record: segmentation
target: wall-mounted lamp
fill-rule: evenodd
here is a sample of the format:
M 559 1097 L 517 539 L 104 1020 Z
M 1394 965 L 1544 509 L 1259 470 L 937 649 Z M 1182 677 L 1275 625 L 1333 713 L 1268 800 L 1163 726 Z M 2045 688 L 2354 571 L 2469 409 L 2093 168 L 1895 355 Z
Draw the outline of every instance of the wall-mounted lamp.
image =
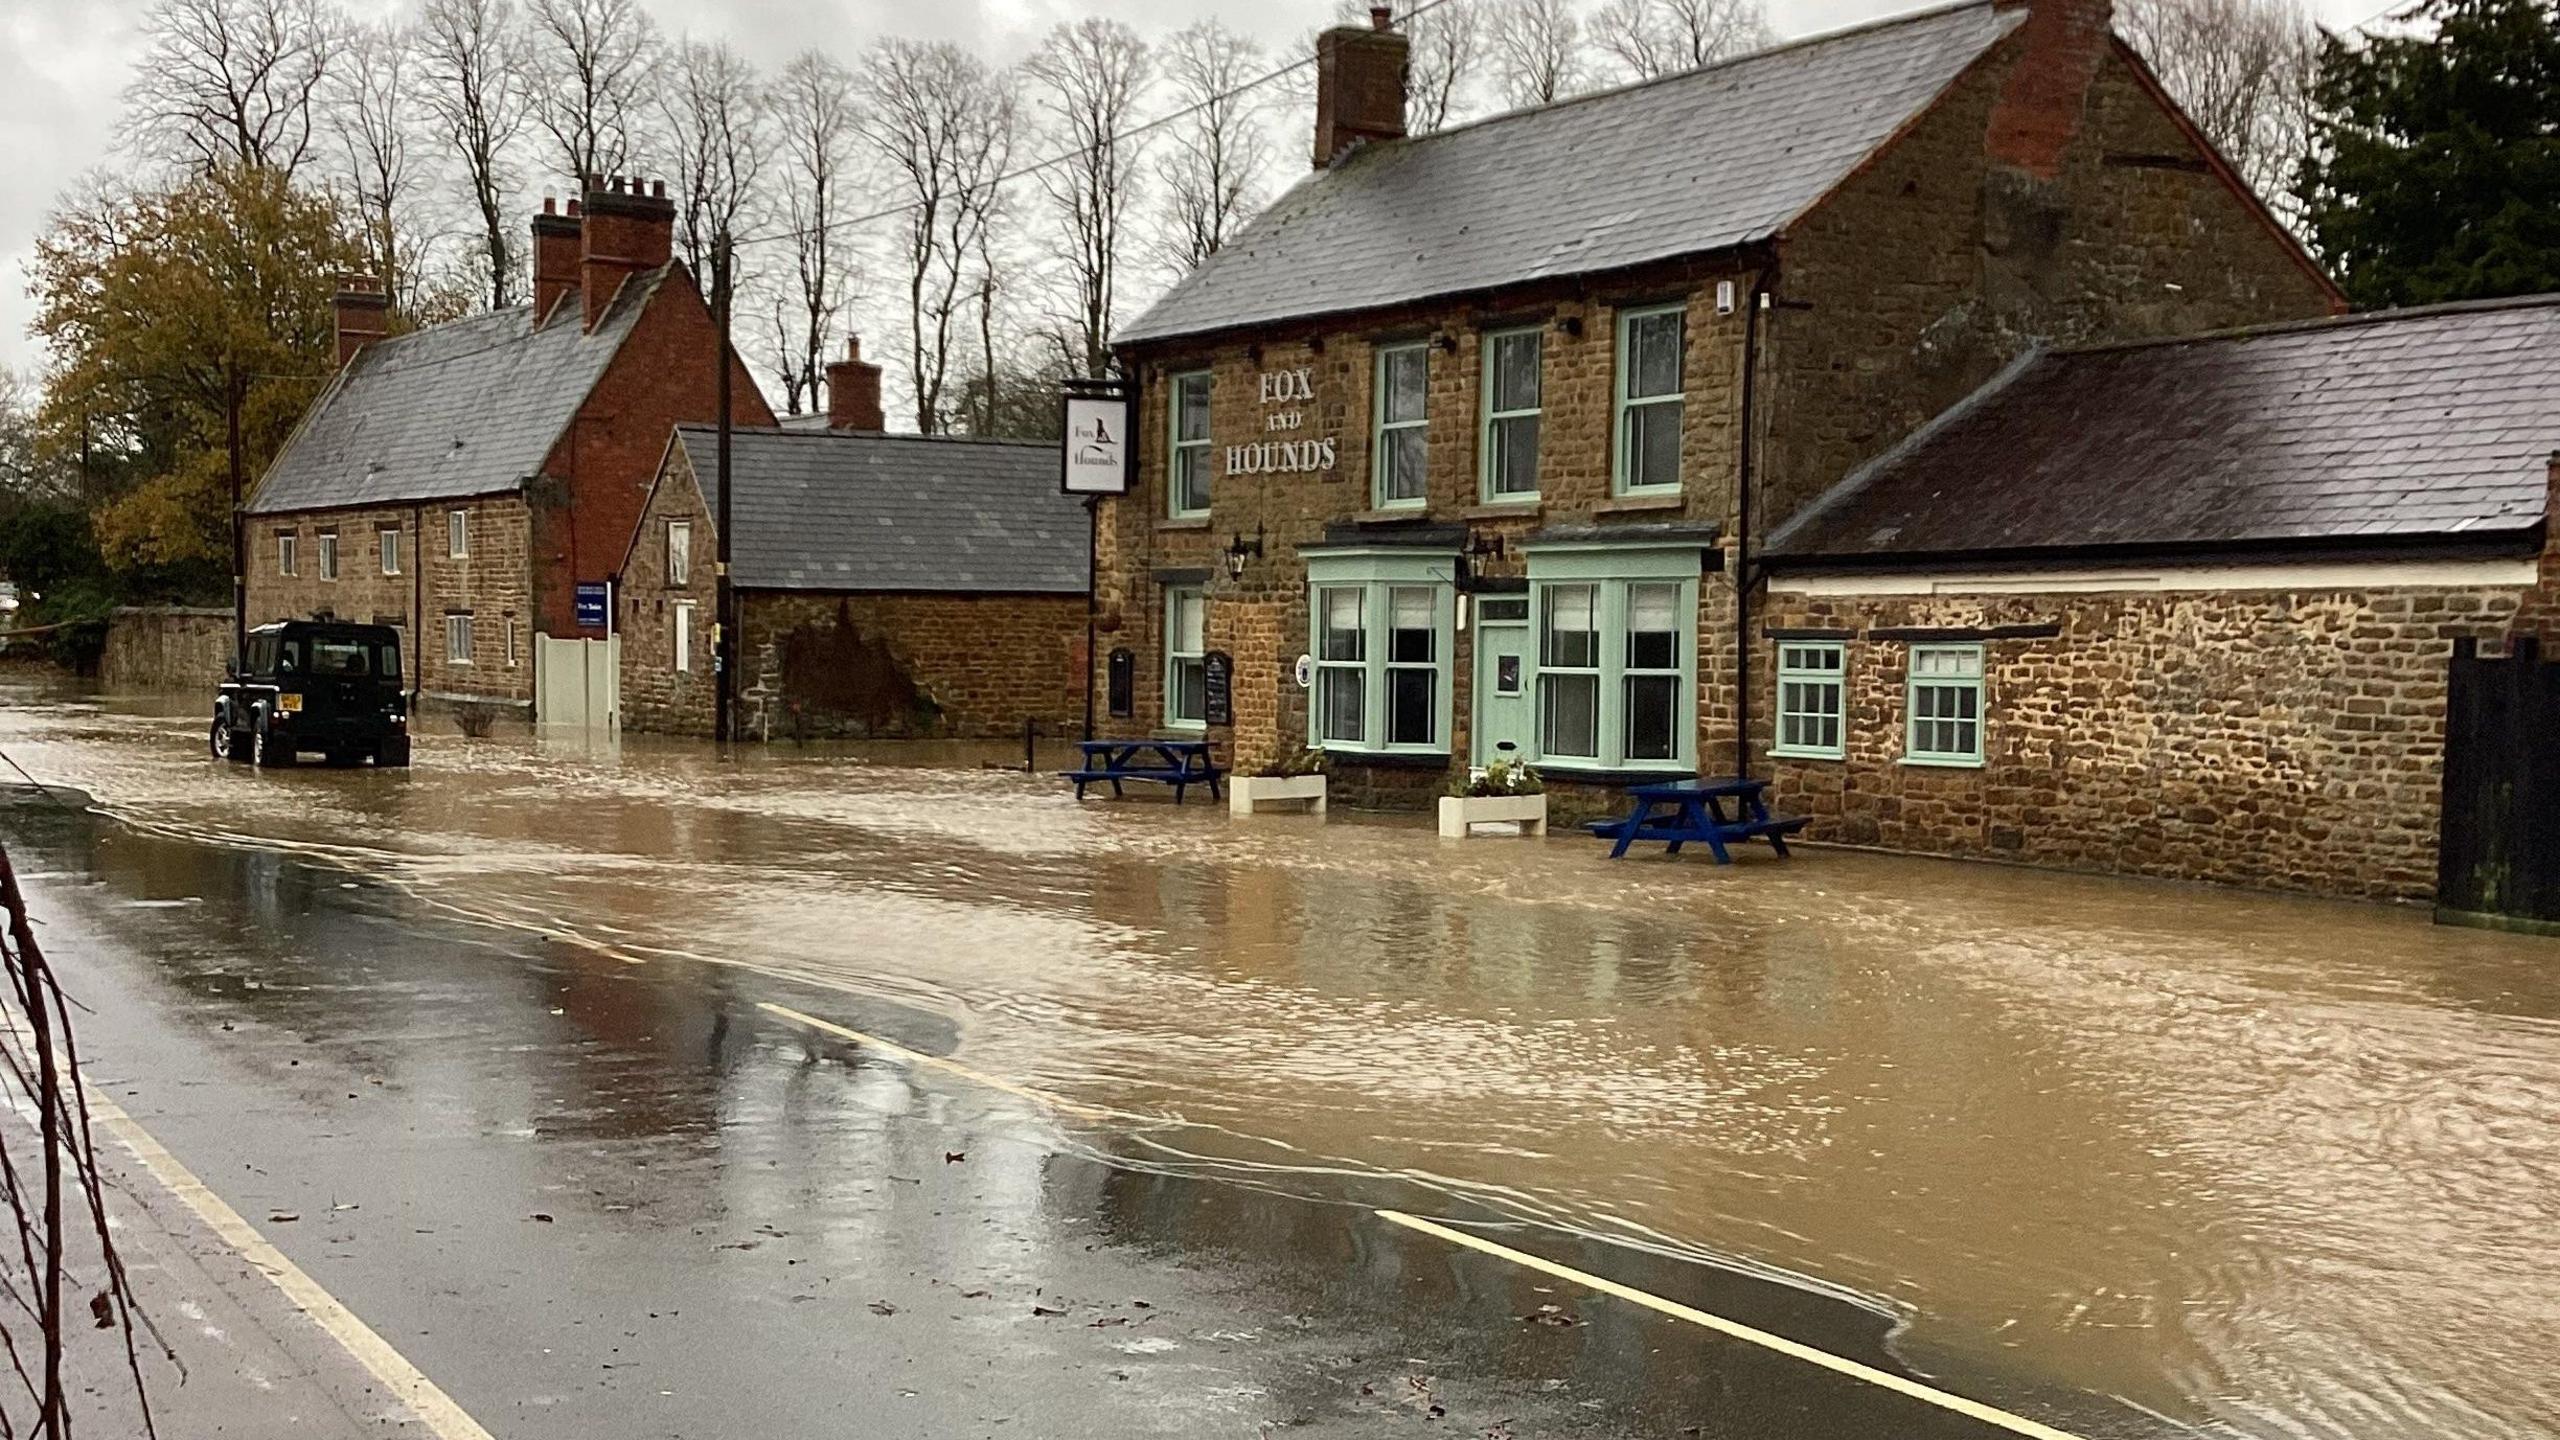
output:
M 1250 541 L 1237 531 L 1223 555 L 1226 571 L 1230 580 L 1241 578 L 1248 558 L 1260 558 L 1266 553 L 1263 526 L 1258 522 L 1255 536 Z
M 1248 345 L 1246 352 L 1250 363 L 1258 368 L 1262 364 L 1263 354 L 1263 348 L 1257 343 Z
M 1431 341 L 1432 347 L 1446 353 L 1455 353 L 1458 347 L 1456 338 L 1447 331 L 1436 333 Z
M 1474 535 L 1467 546 L 1467 554 L 1478 560 L 1500 560 L 1505 554 L 1505 541 L 1500 533 Z

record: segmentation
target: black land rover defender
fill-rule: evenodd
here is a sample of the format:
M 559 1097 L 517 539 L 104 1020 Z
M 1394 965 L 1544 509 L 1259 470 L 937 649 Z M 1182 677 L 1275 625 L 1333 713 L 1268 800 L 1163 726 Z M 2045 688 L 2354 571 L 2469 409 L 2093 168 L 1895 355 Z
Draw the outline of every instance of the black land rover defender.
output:
M 301 753 L 320 753 L 332 763 L 349 764 L 368 758 L 385 767 L 409 765 L 411 752 L 398 631 L 385 626 L 322 621 L 287 621 L 252 629 L 216 698 L 209 739 L 212 756 L 226 760 L 248 757 L 260 766 L 290 766 Z

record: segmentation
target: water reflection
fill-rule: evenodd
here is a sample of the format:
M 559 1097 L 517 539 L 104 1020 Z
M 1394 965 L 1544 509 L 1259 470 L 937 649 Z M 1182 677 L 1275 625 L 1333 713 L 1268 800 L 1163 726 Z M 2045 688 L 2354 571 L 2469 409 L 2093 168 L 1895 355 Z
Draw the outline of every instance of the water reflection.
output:
M 2559 1328 L 2560 976 L 2548 942 L 2433 928 L 2411 912 L 1815 851 L 1788 865 L 1610 864 L 1576 840 L 1448 845 L 1401 821 L 1243 823 L 1203 806 L 1076 804 L 1049 781 L 974 767 L 1002 750 L 877 755 L 832 746 L 738 754 L 653 742 L 600 751 L 429 736 L 411 774 L 226 771 L 200 759 L 192 717 L 26 704 L 0 715 L 0 743 L 44 779 L 81 785 L 146 830 L 225 843 L 264 925 L 296 910 L 276 855 L 316 857 L 457 912 L 591 942 L 546 1000 L 569 1025 L 540 1043 L 602 1043 L 642 1064 L 721 1071 L 727 1038 L 629 1005 L 626 956 L 681 964 L 726 1014 L 760 996 L 739 966 L 902 1007 L 905 1041 L 1074 1099 L 1183 1121 L 1164 1133 L 1181 1153 L 1316 1169 L 1348 1164 L 1492 1208 L 1797 1272 L 1888 1300 L 1913 1322 L 1896 1343 L 1922 1367 L 2081 1387 L 2253 1434 L 2503 1437 L 2559 1434 L 2560 1386 L 2537 1340 Z M 402 980 L 389 956 L 293 978 L 356 1010 Z M 671 1094 L 668 1113 L 591 1115 L 588 1134 L 717 1126 Z M 171 899 L 214 885 L 158 871 L 130 883 Z

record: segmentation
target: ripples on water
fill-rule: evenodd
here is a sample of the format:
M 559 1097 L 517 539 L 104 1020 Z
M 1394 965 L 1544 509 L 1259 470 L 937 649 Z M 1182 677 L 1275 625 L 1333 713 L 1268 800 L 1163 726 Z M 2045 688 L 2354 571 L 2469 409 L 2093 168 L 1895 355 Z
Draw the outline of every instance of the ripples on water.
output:
M 370 873 L 469 916 L 599 940 L 626 954 L 746 965 L 932 1009 L 959 1025 L 970 1064 L 1090 1103 L 1187 1121 L 1149 1136 L 1167 1165 L 1250 1164 L 1255 1183 L 1285 1186 L 1292 1167 L 1341 1164 L 1423 1178 L 1519 1213 L 1794 1272 L 1886 1299 L 1909 1317 L 1912 1359 L 2083 1387 L 2251 1435 L 2511 1437 L 2560 1435 L 2560 1383 L 2547 1348 L 2560 1323 L 2560 944 L 2431 927 L 2412 912 L 1816 851 L 1787 864 L 1610 863 L 1581 841 L 1442 843 L 1415 823 L 1350 817 L 1237 821 L 1208 806 L 1077 804 L 1052 781 L 974 768 L 996 752 L 749 751 L 724 764 L 698 746 L 628 742 L 617 750 L 425 738 L 415 772 L 256 773 L 204 761 L 194 716 L 21 699 L 0 721 L 8 752 L 45 780 L 83 786 L 126 821 L 197 839 L 275 847 Z

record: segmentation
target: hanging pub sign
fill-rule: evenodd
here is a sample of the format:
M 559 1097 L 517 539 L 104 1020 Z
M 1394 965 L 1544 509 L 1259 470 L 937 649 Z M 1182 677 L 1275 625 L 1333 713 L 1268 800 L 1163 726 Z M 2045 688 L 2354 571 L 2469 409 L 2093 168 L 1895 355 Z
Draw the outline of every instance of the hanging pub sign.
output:
M 1223 726 L 1232 724 L 1232 657 L 1228 652 L 1213 650 L 1203 656 L 1202 667 L 1204 696 L 1203 719 L 1206 725 Z
M 1117 495 L 1126 493 L 1132 483 L 1135 456 L 1132 441 L 1133 403 L 1125 387 L 1087 382 L 1071 385 L 1063 397 L 1062 487 L 1065 493 L 1077 495 Z

